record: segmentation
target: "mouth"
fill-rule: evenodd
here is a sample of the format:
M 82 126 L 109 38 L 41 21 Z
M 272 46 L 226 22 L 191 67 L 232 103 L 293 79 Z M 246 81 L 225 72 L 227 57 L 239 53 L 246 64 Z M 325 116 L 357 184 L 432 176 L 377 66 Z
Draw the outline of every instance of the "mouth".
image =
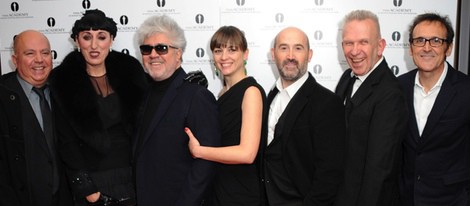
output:
M 288 60 L 284 62 L 283 66 L 286 68 L 297 68 L 298 64 L 298 62 L 294 60 Z
M 423 54 L 419 56 L 422 58 L 434 58 L 434 55 L 428 54 Z
M 355 64 L 361 63 L 366 59 L 364 58 L 350 58 L 351 62 Z
M 228 67 L 232 65 L 232 63 L 222 63 L 220 64 L 222 68 L 224 68 Z
M 100 53 L 101 52 L 91 51 L 93 52 L 89 52 L 90 56 L 94 58 L 99 57 Z
M 149 65 L 156 66 L 161 65 L 164 63 L 162 62 L 149 62 Z
M 41 71 L 45 69 L 45 66 L 36 66 L 32 68 L 34 69 L 32 70 Z

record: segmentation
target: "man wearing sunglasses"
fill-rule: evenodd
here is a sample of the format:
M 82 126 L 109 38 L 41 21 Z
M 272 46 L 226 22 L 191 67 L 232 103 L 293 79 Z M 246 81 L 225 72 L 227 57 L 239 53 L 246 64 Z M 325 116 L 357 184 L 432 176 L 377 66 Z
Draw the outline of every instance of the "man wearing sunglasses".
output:
M 183 206 L 202 205 L 205 199 L 215 171 L 215 163 L 201 159 L 195 159 L 191 156 L 188 146 L 188 137 L 184 131 L 184 127 L 190 127 L 202 145 L 209 146 L 220 146 L 220 136 L 217 107 L 213 94 L 204 87 L 198 84 L 191 83 L 186 73 L 181 66 L 183 53 L 186 46 L 186 42 L 183 31 L 174 20 L 165 15 L 149 17 L 141 26 L 137 32 L 139 46 L 145 71 L 149 74 L 152 80 L 145 102 L 141 111 L 139 123 L 140 127 L 137 132 L 133 147 L 138 206 L 171 205 L 179 205 Z
M 456 70 L 445 59 L 452 53 L 454 31 L 448 18 L 432 13 L 426 13 L 416 17 L 409 29 L 410 53 L 417 68 L 399 77 L 405 90 L 410 114 L 407 129 L 404 139 L 404 158 L 401 180 L 401 193 L 404 206 L 468 205 L 470 201 L 468 192 L 470 176 L 470 82 L 469 77 Z

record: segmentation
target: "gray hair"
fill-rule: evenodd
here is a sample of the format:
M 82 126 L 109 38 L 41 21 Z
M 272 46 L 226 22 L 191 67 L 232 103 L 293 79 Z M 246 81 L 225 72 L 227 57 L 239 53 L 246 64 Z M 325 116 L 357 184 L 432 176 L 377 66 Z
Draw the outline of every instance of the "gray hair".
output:
M 184 53 L 187 43 L 185 38 L 184 31 L 173 19 L 166 15 L 156 16 L 152 16 L 145 20 L 136 32 L 138 44 L 140 45 L 146 40 L 144 39 L 156 34 L 163 34 L 167 36 L 170 40 L 173 46 L 178 47 L 176 48 L 181 48 Z
M 381 38 L 381 33 L 379 21 L 377 15 L 370 11 L 366 10 L 355 10 L 353 11 L 352 11 L 345 16 L 343 22 L 343 26 L 352 21 L 361 21 L 369 19 L 372 20 L 376 27 L 376 31 L 378 35 L 379 38 Z

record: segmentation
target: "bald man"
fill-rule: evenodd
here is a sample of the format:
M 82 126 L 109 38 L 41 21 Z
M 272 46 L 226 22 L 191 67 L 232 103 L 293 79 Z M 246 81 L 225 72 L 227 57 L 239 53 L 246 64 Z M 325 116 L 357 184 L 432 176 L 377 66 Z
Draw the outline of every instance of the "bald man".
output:
M 41 107 L 41 100 L 44 106 L 49 105 L 49 110 L 54 111 L 54 102 L 51 98 L 50 89 L 46 87 L 47 79 L 52 68 L 52 60 L 49 40 L 42 33 L 32 30 L 20 32 L 14 39 L 12 61 L 17 70 L 1 76 L 0 97 L 0 205 L 19 206 L 65 206 L 72 205 L 71 197 L 57 153 L 56 145 L 57 139 L 53 131 L 53 122 L 57 120 L 53 112 L 46 116 L 46 112 Z M 44 94 L 38 93 L 35 88 L 42 90 Z
M 309 45 L 308 37 L 301 29 L 290 27 L 283 30 L 275 37 L 274 46 L 271 50 L 271 55 L 277 66 L 280 78 L 276 81 L 275 86 L 268 95 L 268 105 L 270 105 L 268 115 L 268 134 L 267 141 L 264 140 L 262 168 L 262 180 L 265 190 L 265 205 L 332 205 L 339 186 L 342 181 L 343 170 L 342 170 L 345 134 L 344 113 L 344 107 L 341 99 L 329 90 L 317 83 L 311 74 L 307 72 L 307 66 L 311 59 L 313 52 Z

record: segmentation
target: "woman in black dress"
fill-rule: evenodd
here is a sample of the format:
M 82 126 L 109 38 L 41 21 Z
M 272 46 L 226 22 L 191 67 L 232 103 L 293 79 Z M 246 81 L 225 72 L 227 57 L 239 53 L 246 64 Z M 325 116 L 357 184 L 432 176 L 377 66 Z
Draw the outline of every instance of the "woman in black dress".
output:
M 74 23 L 71 37 L 76 43 L 77 49 L 68 54 L 60 65 L 54 69 L 51 75 L 50 83 L 59 102 L 60 112 L 63 112 L 64 119 L 57 122 L 57 130 L 60 142 L 59 147 L 60 154 L 67 167 L 69 182 L 72 188 L 77 205 L 135 205 L 135 195 L 131 163 L 131 143 L 130 138 L 134 131 L 135 117 L 147 86 L 145 73 L 139 61 L 133 57 L 119 52 L 113 51 L 111 47 L 117 32 L 116 23 L 99 10 L 87 10 L 83 17 Z
M 247 77 L 245 65 L 248 55 L 247 41 L 242 31 L 232 26 L 223 26 L 211 38 L 210 47 L 212 51 L 216 70 L 223 75 L 224 85 L 218 100 L 222 134 L 222 147 L 209 147 L 201 146 L 188 127 L 185 130 L 190 138 L 189 147 L 192 154 L 195 158 L 200 158 L 221 163 L 218 169 L 214 187 L 214 194 L 213 204 L 226 206 L 235 205 L 260 205 L 261 192 L 258 172 L 257 159 L 260 142 L 265 133 L 263 119 L 265 108 L 265 92 L 253 77 Z

